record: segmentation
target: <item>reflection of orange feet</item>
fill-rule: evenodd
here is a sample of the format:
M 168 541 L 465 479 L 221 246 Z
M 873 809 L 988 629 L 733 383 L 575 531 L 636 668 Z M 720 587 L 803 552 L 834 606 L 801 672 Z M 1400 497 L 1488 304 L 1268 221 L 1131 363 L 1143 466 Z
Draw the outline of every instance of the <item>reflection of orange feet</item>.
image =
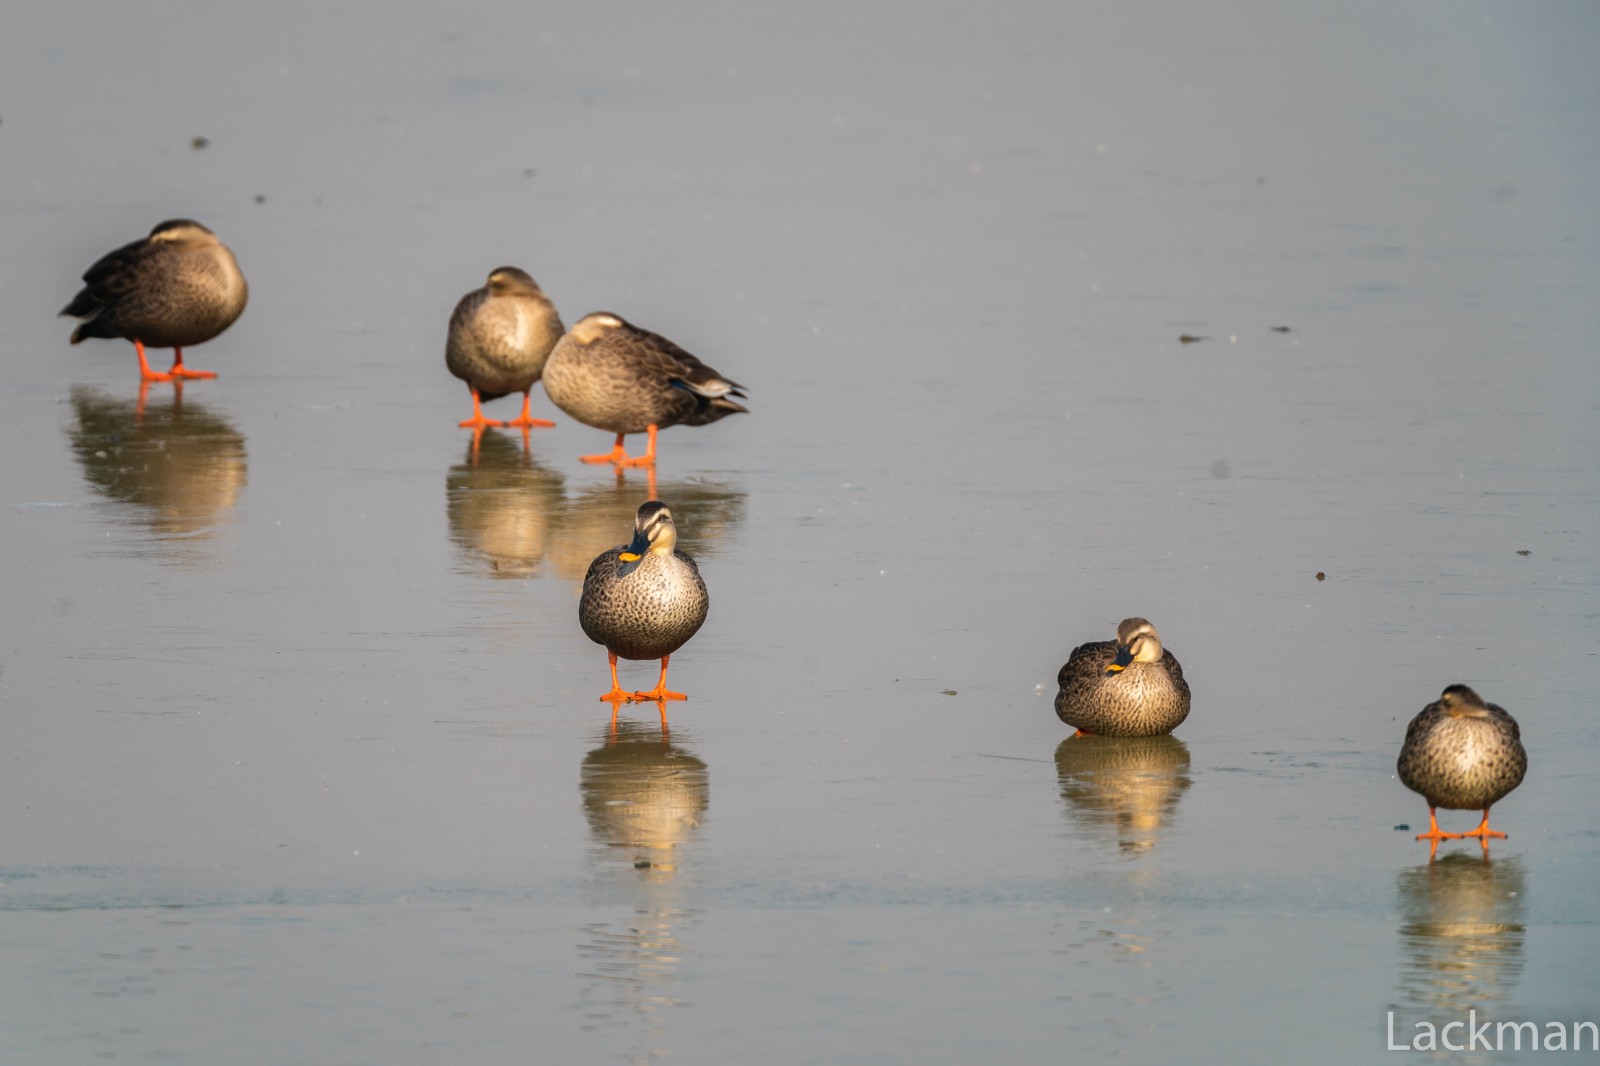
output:
M 549 420 L 533 418 L 530 411 L 531 403 L 531 391 L 524 394 L 524 404 L 521 414 L 515 419 L 498 424 L 508 427 L 527 429 L 536 427 L 543 428 L 554 428 L 555 423 Z
M 647 428 L 647 447 L 644 455 L 632 458 L 626 454 L 623 445 L 625 434 L 618 433 L 612 451 L 608 453 L 582 456 L 580 460 L 586 463 L 612 463 L 619 466 L 654 466 L 656 459 L 656 436 L 659 428 L 653 424 Z

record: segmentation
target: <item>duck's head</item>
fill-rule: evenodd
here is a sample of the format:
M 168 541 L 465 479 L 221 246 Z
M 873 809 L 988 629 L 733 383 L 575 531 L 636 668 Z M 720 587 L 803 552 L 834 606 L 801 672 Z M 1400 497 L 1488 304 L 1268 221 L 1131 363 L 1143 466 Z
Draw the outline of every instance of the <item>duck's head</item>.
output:
M 649 501 L 641 506 L 637 512 L 634 536 L 620 558 L 625 562 L 634 562 L 648 552 L 671 554 L 675 547 L 676 531 L 670 511 L 667 506 L 659 501 Z
M 594 312 L 586 315 L 571 327 L 568 334 L 577 343 L 587 346 L 594 343 L 613 331 L 622 329 L 627 325 L 622 318 L 609 312 Z
M 150 241 L 176 244 L 217 243 L 214 233 L 202 224 L 190 219 L 172 219 L 160 223 L 151 230 L 149 237 Z
M 518 292 L 543 293 L 532 277 L 521 269 L 510 266 L 501 266 L 492 271 L 488 276 L 486 286 L 491 295 L 500 296 Z
M 1474 690 L 1463 684 L 1454 684 L 1444 689 L 1439 701 L 1444 711 L 1451 717 L 1486 718 L 1490 716 L 1487 706 Z
M 1134 662 L 1157 662 L 1163 657 L 1163 649 L 1160 638 L 1154 626 L 1144 618 L 1135 617 L 1123 620 L 1118 627 L 1116 642 L 1117 653 L 1113 662 L 1107 666 L 1107 674 L 1118 673 Z

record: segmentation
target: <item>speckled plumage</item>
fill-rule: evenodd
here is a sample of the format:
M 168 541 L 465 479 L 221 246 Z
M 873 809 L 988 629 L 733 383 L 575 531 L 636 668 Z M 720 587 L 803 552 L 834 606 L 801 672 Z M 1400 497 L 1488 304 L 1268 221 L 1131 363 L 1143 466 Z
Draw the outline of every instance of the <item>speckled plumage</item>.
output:
M 450 319 L 446 350 L 446 365 L 452 374 L 477 390 L 483 402 L 514 393 L 526 393 L 539 379 L 551 351 L 565 330 L 554 304 L 527 273 L 515 267 L 503 266 L 489 273 L 486 285 L 461 297 Z
M 1122 737 L 1153 736 L 1169 733 L 1185 720 L 1190 710 L 1190 691 L 1176 657 L 1164 650 L 1154 627 L 1143 618 L 1129 618 L 1120 623 L 1116 640 L 1085 643 L 1075 648 L 1059 672 L 1055 709 L 1062 721 L 1085 733 Z
M 206 227 L 192 220 L 178 219 L 157 224 L 148 237 L 128 244 L 103 256 L 83 276 L 85 286 L 60 313 L 82 319 L 71 335 L 73 345 L 89 338 L 122 338 L 155 348 L 184 348 L 208 341 L 227 329 L 241 314 L 248 300 L 248 286 L 230 250 Z
M 543 370 L 544 387 L 554 404 L 579 422 L 618 434 L 641 433 L 650 426 L 703 425 L 748 409 L 734 401 L 745 397 L 741 386 L 726 378 L 671 341 L 604 311 L 586 315 L 558 341 Z
M 1410 721 L 1397 764 L 1398 777 L 1408 788 L 1422 795 L 1432 808 L 1486 810 L 1522 783 L 1528 763 L 1516 720 L 1500 706 L 1486 703 L 1466 685 L 1453 685 L 1445 689 L 1439 700 L 1428 705 Z
M 691 556 L 675 548 L 675 531 L 669 509 L 655 500 L 639 507 L 634 542 L 605 551 L 592 562 L 585 577 L 579 607 L 580 624 L 589 638 L 624 659 L 642 660 L 666 658 L 683 646 L 699 629 L 707 617 L 709 602 L 706 587 Z M 623 558 L 626 553 L 638 556 L 631 561 Z

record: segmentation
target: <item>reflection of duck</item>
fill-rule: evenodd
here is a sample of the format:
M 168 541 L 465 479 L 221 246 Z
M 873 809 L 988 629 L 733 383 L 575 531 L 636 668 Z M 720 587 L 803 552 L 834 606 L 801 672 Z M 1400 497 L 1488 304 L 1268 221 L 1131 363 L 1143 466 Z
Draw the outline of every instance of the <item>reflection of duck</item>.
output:
M 451 373 L 469 384 L 475 408 L 471 419 L 459 423 L 461 428 L 554 426 L 553 422 L 531 417 L 531 389 L 538 380 L 550 352 L 565 330 L 554 306 L 530 275 L 515 267 L 502 266 L 489 273 L 486 285 L 461 297 L 449 322 L 445 361 Z M 484 418 L 479 400 L 486 402 L 519 391 L 525 396 L 521 416 L 509 422 Z
M 1486 854 L 1457 853 L 1400 872 L 1397 878 L 1399 908 L 1402 915 L 1399 931 L 1401 960 L 1393 1031 L 1407 1039 L 1417 1021 L 1463 1020 L 1474 1007 L 1482 1018 L 1494 1014 L 1493 1006 L 1508 1001 L 1523 970 L 1526 902 L 1525 872 L 1519 858 L 1493 860 Z
M 593 560 L 586 574 L 579 604 L 579 620 L 585 635 L 608 650 L 612 687 L 601 700 L 685 700 L 686 695 L 665 689 L 670 658 L 702 627 L 709 609 L 707 588 L 692 557 L 676 548 L 677 532 L 670 508 L 658 501 L 648 501 L 637 510 L 631 543 L 606 550 Z M 661 661 L 657 686 L 649 692 L 623 692 L 617 677 L 617 659 Z
M 563 500 L 563 476 L 537 462 L 513 438 L 489 430 L 469 447 L 466 461 L 452 467 L 447 477 L 447 514 L 451 537 L 466 557 L 484 565 L 494 577 L 526 578 L 536 573 L 545 554 L 551 524 L 558 519 Z
M 1435 849 L 1440 839 L 1479 838 L 1485 846 L 1490 837 L 1504 838 L 1507 834 L 1489 829 L 1490 807 L 1520 785 L 1528 764 L 1516 721 L 1500 706 L 1485 703 L 1469 686 L 1457 684 L 1446 687 L 1439 700 L 1427 706 L 1410 722 L 1397 764 L 1397 775 L 1408 788 L 1424 796 L 1430 806 L 1430 831 L 1415 838 L 1432 840 Z M 1437 827 L 1437 808 L 1482 810 L 1481 824 L 1468 833 L 1445 833 Z
M 566 500 L 557 534 L 548 545 L 546 557 L 559 576 L 571 581 L 581 581 L 596 554 L 618 543 L 619 530 L 629 528 L 642 501 L 639 491 L 619 482 L 589 485 Z M 661 494 L 686 514 L 694 515 L 693 523 L 679 531 L 678 546 L 698 559 L 715 555 L 726 535 L 743 522 L 746 493 L 727 484 L 695 480 L 664 482 Z
M 666 730 L 623 719 L 605 730 L 604 743 L 585 757 L 580 774 L 580 788 L 590 828 L 596 840 L 608 847 L 626 849 L 636 869 L 673 870 L 672 850 L 691 838 L 709 804 L 709 776 L 706 764 L 672 739 Z
M 613 452 L 582 457 L 585 462 L 609 462 L 621 465 L 654 465 L 657 430 L 679 424 L 699 426 L 747 409 L 730 397 L 744 399 L 742 388 L 666 338 L 632 325 L 614 314 L 599 312 L 586 315 L 563 336 L 551 353 L 544 370 L 545 389 L 554 404 L 579 421 L 617 434 Z M 640 432 L 648 433 L 645 455 L 629 458 L 623 449 L 624 436 Z
M 1128 618 L 1119 624 L 1115 641 L 1088 642 L 1074 649 L 1058 674 L 1059 691 L 1055 704 L 1058 717 L 1081 733 L 1126 737 L 1168 734 L 1188 717 L 1191 693 L 1176 658 L 1164 649 L 1154 625 L 1142 618 Z
M 125 245 L 101 257 L 83 276 L 85 286 L 59 314 L 82 319 L 70 337 L 74 345 L 88 338 L 125 338 L 135 343 L 143 380 L 168 380 L 217 376 L 212 372 L 191 370 L 184 366 L 182 349 L 212 339 L 228 328 L 243 312 L 249 289 L 230 250 L 206 227 L 192 220 L 176 219 L 159 223 L 146 238 Z M 144 347 L 174 348 L 175 364 L 164 374 L 150 370 Z
M 641 1058 L 658 1053 L 671 1042 L 665 1030 L 666 1008 L 682 1006 L 680 970 L 692 955 L 683 933 L 694 926 L 700 912 L 683 905 L 685 862 L 709 803 L 709 777 L 706 764 L 663 730 L 624 720 L 604 730 L 601 746 L 586 755 L 579 774 L 584 813 L 597 846 L 593 856 L 601 888 L 621 893 L 633 906 L 632 918 L 588 923 L 579 951 L 585 960 L 584 1015 L 599 1024 L 620 1028 L 640 1024 Z
M 1168 734 L 1151 737 L 1068 736 L 1058 745 L 1055 756 L 1062 799 L 1083 823 L 1112 830 L 1122 850 L 1139 852 L 1155 846 L 1163 823 L 1173 815 L 1179 800 L 1191 784 L 1189 751 L 1182 741 Z
M 202 405 L 184 401 L 180 387 L 168 403 L 140 408 L 133 400 L 116 400 L 89 386 L 74 386 L 70 398 L 78 424 L 69 430 L 72 447 L 91 486 L 109 498 L 132 506 L 140 521 L 154 533 L 175 537 L 203 537 L 234 507 L 246 481 L 247 463 L 243 436 L 224 418 Z

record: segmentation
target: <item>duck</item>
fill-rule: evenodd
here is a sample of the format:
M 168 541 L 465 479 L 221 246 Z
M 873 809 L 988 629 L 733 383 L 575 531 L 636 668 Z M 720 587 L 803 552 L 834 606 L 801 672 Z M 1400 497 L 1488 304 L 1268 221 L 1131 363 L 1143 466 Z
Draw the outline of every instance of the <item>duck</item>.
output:
M 734 413 L 749 413 L 737 400 L 747 398 L 741 387 L 665 337 L 636 326 L 611 312 L 585 314 L 556 344 L 544 369 L 544 390 L 556 406 L 579 422 L 617 434 L 610 453 L 581 456 L 585 463 L 612 463 L 618 466 L 655 466 L 657 430 L 675 425 L 703 426 Z M 624 448 L 625 436 L 639 431 L 647 434 L 646 452 L 630 458 Z
M 688 696 L 665 688 L 670 657 L 692 638 L 706 620 L 709 604 L 706 586 L 692 557 L 676 548 L 677 530 L 669 507 L 657 499 L 638 507 L 631 543 L 604 551 L 592 561 L 584 578 L 579 607 L 579 622 L 586 636 L 607 648 L 612 682 L 611 690 L 599 698 L 606 701 L 685 700 Z M 617 673 L 618 657 L 633 660 L 661 660 L 657 687 L 647 692 L 627 692 L 621 688 Z
M 80 319 L 69 340 L 75 345 L 89 338 L 126 339 L 134 342 L 143 381 L 171 381 L 216 377 L 215 372 L 191 369 L 184 364 L 183 349 L 209 341 L 230 327 L 242 314 L 248 299 L 248 285 L 231 250 L 207 227 L 191 219 L 170 219 L 155 226 L 148 236 L 111 251 L 93 264 L 83 276 L 84 287 L 59 314 Z M 144 352 L 146 348 L 174 348 L 174 362 L 166 373 L 153 371 Z
M 1410 721 L 1397 763 L 1397 773 L 1403 785 L 1426 798 L 1430 813 L 1430 829 L 1415 839 L 1434 841 L 1475 837 L 1486 845 L 1489 838 L 1506 838 L 1507 834 L 1489 828 L 1490 808 L 1519 786 L 1526 774 L 1527 758 L 1517 721 L 1502 707 L 1485 702 L 1469 685 L 1452 684 Z M 1478 828 L 1465 833 L 1447 833 L 1438 828 L 1436 810 L 1440 808 L 1483 811 Z
M 1118 737 L 1142 737 L 1169 734 L 1186 719 L 1190 709 L 1190 690 L 1178 660 L 1163 646 L 1156 628 L 1145 618 L 1131 617 L 1120 622 L 1115 640 L 1091 642 L 1076 647 L 1059 671 L 1055 709 L 1062 722 L 1075 727 L 1078 735 L 1089 734 Z
M 554 427 L 555 422 L 531 417 L 531 392 L 564 328 L 554 304 L 527 272 L 512 266 L 499 266 L 488 275 L 485 285 L 461 297 L 450 318 L 445 357 L 447 369 L 469 386 L 473 400 L 473 417 L 459 423 L 460 428 L 513 427 L 519 428 Z M 524 400 L 521 416 L 509 421 L 485 418 L 480 404 L 517 392 L 521 392 Z

